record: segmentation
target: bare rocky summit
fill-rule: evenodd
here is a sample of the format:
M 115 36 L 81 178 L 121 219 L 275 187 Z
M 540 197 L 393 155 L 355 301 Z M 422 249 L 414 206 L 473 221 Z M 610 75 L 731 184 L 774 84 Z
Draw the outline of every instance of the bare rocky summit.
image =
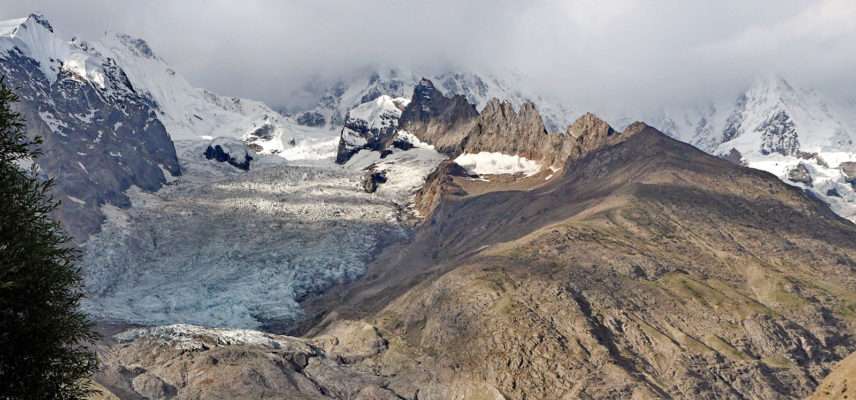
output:
M 460 152 L 460 146 L 479 114 L 475 107 L 467 101 L 466 97 L 459 95 L 447 97 L 439 90 L 433 84 L 430 80 L 422 79 L 414 89 L 411 101 L 403 111 L 399 123 L 400 128 L 435 146 L 441 153 L 454 154 Z
M 440 151 L 454 157 L 464 153 L 476 153 L 485 152 L 515 155 L 539 162 L 546 167 L 562 168 L 569 157 L 575 158 L 612 140 L 616 132 L 604 121 L 589 113 L 583 115 L 563 132 L 548 132 L 540 114 L 533 102 L 524 102 L 516 109 L 511 102 L 494 98 L 488 101 L 481 113 L 473 113 L 474 109 L 471 105 L 464 105 L 460 96 L 448 98 L 428 80 L 423 80 L 414 92 L 413 100 L 403 112 L 399 126 L 423 141 L 433 145 Z

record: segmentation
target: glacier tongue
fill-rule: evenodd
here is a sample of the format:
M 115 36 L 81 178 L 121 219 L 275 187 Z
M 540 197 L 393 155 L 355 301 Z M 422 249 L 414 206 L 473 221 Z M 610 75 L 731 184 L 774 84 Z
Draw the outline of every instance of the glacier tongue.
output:
M 362 275 L 372 252 L 383 237 L 404 235 L 405 231 L 399 223 L 398 205 L 387 198 L 366 193 L 359 187 L 363 172 L 335 166 L 328 159 L 327 164 L 308 167 L 285 164 L 280 157 L 262 157 L 249 173 L 202 158 L 204 143 L 178 142 L 185 175 L 156 193 L 129 192 L 133 205 L 128 211 L 107 206 L 108 219 L 101 232 L 87 241 L 83 267 L 88 295 L 83 307 L 98 319 L 126 321 L 145 324 L 192 323 L 210 326 L 256 327 L 268 320 L 288 320 L 300 317 L 299 300 L 305 296 Z

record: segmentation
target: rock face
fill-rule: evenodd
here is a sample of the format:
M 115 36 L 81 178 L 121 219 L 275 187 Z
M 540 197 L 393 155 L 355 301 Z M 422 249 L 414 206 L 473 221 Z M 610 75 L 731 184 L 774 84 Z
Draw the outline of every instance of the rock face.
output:
M 343 321 L 324 334 L 312 339 L 302 339 L 251 331 L 210 329 L 187 325 L 178 325 L 133 330 L 114 336 L 118 343 L 114 348 L 101 351 L 102 369 L 95 379 L 110 393 L 121 398 L 145 399 L 192 398 L 216 399 L 257 398 L 291 400 L 356 399 L 368 400 L 401 399 L 390 386 L 392 381 L 358 367 L 354 364 L 383 352 L 388 344 L 373 326 L 364 323 Z
M 215 138 L 207 147 L 204 154 L 207 159 L 221 162 L 225 162 L 237 168 L 247 171 L 250 169 L 250 164 L 253 159 L 251 152 L 246 144 L 239 140 L 228 138 Z
M 430 80 L 422 79 L 414 89 L 410 104 L 403 110 L 399 123 L 400 128 L 416 136 L 421 140 L 434 145 L 438 151 L 448 154 L 458 154 L 461 150 L 461 146 L 479 114 L 475 107 L 467 101 L 466 97 L 459 95 L 448 97 L 444 96 L 442 92 L 435 88 Z
M 492 99 L 487 104 L 479 116 L 476 123 L 463 140 L 460 146 L 462 153 L 494 152 L 515 155 L 519 155 L 528 159 L 539 160 L 543 158 L 549 138 L 541 118 L 533 103 L 528 102 L 523 104 L 517 111 L 510 102 Z
M 467 192 L 455 183 L 453 177 L 467 177 L 469 174 L 465 169 L 451 160 L 443 161 L 426 179 L 426 182 L 416 194 L 414 201 L 414 206 L 420 216 L 430 216 L 446 195 L 465 195 Z
M 804 163 L 800 163 L 788 172 L 788 177 L 790 181 L 795 182 L 802 183 L 808 186 L 812 186 L 813 178 L 812 180 L 811 172 L 808 167 Z
M 853 399 L 856 394 L 856 352 L 837 364 L 828 375 L 820 384 L 813 394 L 808 400 L 842 400 Z
M 561 168 L 569 157 L 575 158 L 613 141 L 618 133 L 605 122 L 590 113 L 584 114 L 568 127 L 564 134 L 548 133 L 540 114 L 532 102 L 524 102 L 517 110 L 510 102 L 490 99 L 480 114 L 475 113 L 472 105 L 463 105 L 461 96 L 447 98 L 427 80 L 423 80 L 414 92 L 413 100 L 401 115 L 400 127 L 452 157 L 467 153 L 491 152 L 518 156 L 538 162 L 544 167 Z
M 742 155 L 739 151 L 733 148 L 727 153 L 727 154 L 722 156 L 722 158 L 737 165 L 743 165 L 744 163 Z
M 362 319 L 375 325 L 390 345 L 378 360 L 386 374 L 405 376 L 419 388 L 419 399 L 445 399 L 431 390 L 440 386 L 468 392 L 459 398 L 551 399 L 568 398 L 725 398 L 794 399 L 807 397 L 832 366 L 856 349 L 853 335 L 856 319 L 848 309 L 856 283 L 856 226 L 836 216 L 828 207 L 767 173 L 735 165 L 667 137 L 640 122 L 619 133 L 593 136 L 623 138 L 570 160 L 562 177 L 532 190 L 499 190 L 480 195 L 441 194 L 437 206 L 410 242 L 384 251 L 363 279 L 336 292 L 333 308 L 315 329 L 339 319 Z M 456 177 L 436 181 L 453 189 Z
M 321 113 L 317 112 L 310 112 L 312 111 L 299 114 L 296 119 L 297 123 L 301 125 L 313 127 L 322 127 L 326 125 L 326 121 L 324 117 Z
M 124 191 L 133 185 L 152 192 L 166 182 L 166 176 L 178 176 L 180 169 L 172 141 L 156 115 L 155 105 L 150 98 L 140 95 L 131 84 L 126 74 L 112 58 L 106 58 L 83 42 L 61 43 L 75 53 L 79 63 L 49 64 L 49 60 L 41 59 L 40 50 L 33 44 L 55 41 L 52 29 L 43 17 L 32 16 L 19 22 L 13 33 L 0 36 L 0 70 L 6 78 L 6 84 L 13 88 L 20 98 L 17 108 L 25 117 L 28 134 L 44 138 L 39 166 L 44 174 L 56 179 L 55 197 L 63 202 L 57 213 L 68 231 L 80 242 L 97 231 L 103 219 L 99 209 L 105 203 L 127 208 L 130 204 Z
M 773 115 L 756 129 L 760 132 L 762 141 L 760 152 L 765 155 L 775 153 L 783 155 L 798 155 L 800 148 L 800 144 L 797 132 L 794 124 L 787 112 L 783 110 Z
M 856 189 L 856 162 L 844 162 L 840 164 L 840 168 L 847 182 L 852 184 Z
M 393 98 L 389 96 L 382 95 L 349 111 L 341 134 L 337 153 L 336 162 L 343 165 L 355 154 L 361 150 L 366 149 L 380 151 L 385 149 L 393 143 L 402 112 L 408 102 L 405 98 Z

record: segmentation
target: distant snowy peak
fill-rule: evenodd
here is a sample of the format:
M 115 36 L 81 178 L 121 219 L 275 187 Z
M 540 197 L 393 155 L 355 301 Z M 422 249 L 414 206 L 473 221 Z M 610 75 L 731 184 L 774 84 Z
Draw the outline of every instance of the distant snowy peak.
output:
M 272 153 L 283 151 L 291 138 L 286 138 L 295 124 L 261 102 L 219 95 L 193 86 L 156 54 L 145 40 L 120 33 L 107 33 L 97 42 L 74 38 L 70 40 L 63 39 L 43 16 L 34 14 L 26 18 L 0 22 L 0 57 L 11 54 L 34 60 L 50 82 L 55 82 L 60 74 L 66 73 L 92 83 L 110 97 L 122 92 L 139 93 L 152 101 L 158 117 L 174 140 L 209 140 L 213 137 L 229 137 L 252 141 L 257 151 Z
M 398 97 L 394 98 L 387 95 L 383 95 L 371 101 L 362 104 L 349 111 L 347 117 L 349 119 L 365 122 L 369 128 L 385 126 L 398 119 L 401 115 L 402 110 L 409 104 L 410 100 L 403 97 Z
M 505 78 L 494 74 L 467 72 L 428 73 L 400 68 L 377 68 L 354 79 L 319 85 L 326 88 L 319 101 L 313 108 L 297 113 L 295 117 L 299 124 L 310 126 L 322 126 L 336 130 L 344 124 L 344 118 L 349 109 L 373 100 L 381 95 L 388 95 L 392 97 L 409 97 L 423 78 L 427 77 L 437 88 L 450 95 L 462 95 L 480 111 L 492 97 L 510 101 L 516 108 L 526 102 L 532 102 L 536 104 L 544 117 L 545 124 L 550 131 L 562 131 L 573 120 L 573 116 L 567 107 L 557 101 L 545 98 L 519 86 L 526 80 L 510 73 Z
M 194 87 L 155 53 L 144 40 L 123 34 L 106 34 L 102 40 L 103 45 L 114 55 L 125 70 L 136 88 L 151 97 L 157 105 L 159 116 L 175 140 L 207 140 L 214 136 L 236 138 L 252 142 L 257 151 L 269 153 L 281 152 L 285 147 L 291 123 L 284 117 L 261 102 L 233 97 L 221 96 L 207 90 Z
M 721 132 L 723 143 L 718 146 L 717 153 L 724 153 L 734 148 L 744 154 L 779 154 L 787 156 L 803 153 L 815 153 L 833 150 L 842 151 L 852 151 L 854 147 L 853 139 L 841 119 L 834 115 L 826 101 L 816 92 L 796 88 L 780 77 L 770 76 L 756 81 L 752 87 L 739 97 L 733 110 L 726 120 Z
M 98 230 L 104 218 L 100 207 L 105 204 L 126 208 L 130 203 L 125 191 L 133 185 L 147 191 L 157 191 L 166 181 L 182 174 L 173 143 L 165 127 L 157 117 L 154 101 L 136 90 L 125 71 L 114 56 L 100 45 L 76 39 L 67 41 L 60 38 L 46 19 L 38 14 L 26 18 L 0 22 L 0 74 L 20 99 L 15 108 L 23 115 L 29 135 L 42 137 L 41 151 L 47 156 L 38 159 L 40 170 L 47 176 L 57 179 L 52 194 L 63 201 L 55 213 L 63 222 L 66 229 L 80 242 Z
M 856 160 L 856 127 L 852 116 L 856 114 L 856 104 L 834 103 L 815 91 L 802 89 L 777 76 L 771 75 L 758 79 L 733 102 L 690 109 L 665 111 L 652 119 L 652 125 L 677 138 L 724 158 L 772 173 L 784 181 L 808 191 L 825 202 L 841 216 L 856 221 L 856 186 L 844 171 Z

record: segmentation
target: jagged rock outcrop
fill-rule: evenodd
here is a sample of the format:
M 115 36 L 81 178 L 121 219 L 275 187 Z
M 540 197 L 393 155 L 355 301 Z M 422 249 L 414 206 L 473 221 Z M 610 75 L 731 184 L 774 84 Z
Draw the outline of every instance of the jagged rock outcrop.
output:
M 761 133 L 761 147 L 760 152 L 765 155 L 775 153 L 783 155 L 794 155 L 798 154 L 800 147 L 799 137 L 794 124 L 789 115 L 786 111 L 782 110 L 772 116 L 758 127 L 756 130 Z
M 435 87 L 430 80 L 422 79 L 414 89 L 411 101 L 402 113 L 399 122 L 399 127 L 422 140 L 435 146 L 439 152 L 450 154 L 460 154 L 460 147 L 479 115 L 476 109 L 464 96 L 458 95 L 447 97 Z
M 501 101 L 495 98 L 490 100 L 482 111 L 473 127 L 462 141 L 460 148 L 462 153 L 495 152 L 513 155 L 518 155 L 533 160 L 540 160 L 544 158 L 549 138 L 540 115 L 532 102 L 527 102 L 522 105 L 519 110 L 515 110 L 512 104 L 507 101 Z
M 816 390 L 808 400 L 851 400 L 856 397 L 856 353 L 849 356 L 837 364 L 818 386 Z
M 793 182 L 803 183 L 804 184 L 811 187 L 813 182 L 811 172 L 807 166 L 803 163 L 799 163 L 792 169 L 788 173 L 788 179 Z
M 464 105 L 460 96 L 448 98 L 427 80 L 423 80 L 414 92 L 413 100 L 402 114 L 400 125 L 405 130 L 453 157 L 466 153 L 489 152 L 520 156 L 538 162 L 544 167 L 560 168 L 568 158 L 577 158 L 608 143 L 612 143 L 617 134 L 606 122 L 589 113 L 585 114 L 568 127 L 565 133 L 548 133 L 536 106 L 530 102 L 525 102 L 517 109 L 509 102 L 491 98 L 480 114 L 472 113 L 473 107 Z M 452 110 L 444 114 L 437 110 L 448 110 L 450 106 Z M 448 115 L 455 115 L 461 118 L 449 118 Z
M 839 167 L 845 178 L 845 180 L 856 188 L 856 162 L 842 162 Z
M 253 156 L 247 145 L 243 142 L 239 140 L 231 138 L 222 138 L 214 138 L 209 144 L 204 153 L 205 159 L 214 160 L 220 162 L 225 162 L 237 168 L 247 171 L 249 170 Z
M 364 149 L 379 151 L 383 151 L 393 144 L 403 110 L 409 101 L 403 98 L 393 98 L 389 96 L 383 95 L 362 104 L 348 112 L 340 137 L 336 160 L 340 164 L 344 164 L 356 153 Z
M 52 29 L 43 17 L 34 15 L 20 22 L 14 32 L 0 38 L 0 72 L 21 100 L 15 107 L 24 115 L 29 136 L 42 136 L 44 142 L 41 149 L 45 154 L 38 160 L 42 173 L 56 179 L 54 194 L 62 203 L 56 213 L 68 231 L 79 241 L 83 241 L 92 233 L 97 231 L 103 220 L 100 207 L 107 203 L 122 207 L 130 206 L 130 202 L 124 191 L 133 185 L 149 191 L 158 190 L 169 176 L 179 176 L 180 169 L 172 141 L 156 114 L 156 107 L 151 99 L 138 93 L 114 59 L 100 57 L 99 52 L 80 41 L 69 43 L 87 68 L 80 68 L 75 64 L 47 64 L 50 60 L 42 60 L 32 44 L 54 39 Z

